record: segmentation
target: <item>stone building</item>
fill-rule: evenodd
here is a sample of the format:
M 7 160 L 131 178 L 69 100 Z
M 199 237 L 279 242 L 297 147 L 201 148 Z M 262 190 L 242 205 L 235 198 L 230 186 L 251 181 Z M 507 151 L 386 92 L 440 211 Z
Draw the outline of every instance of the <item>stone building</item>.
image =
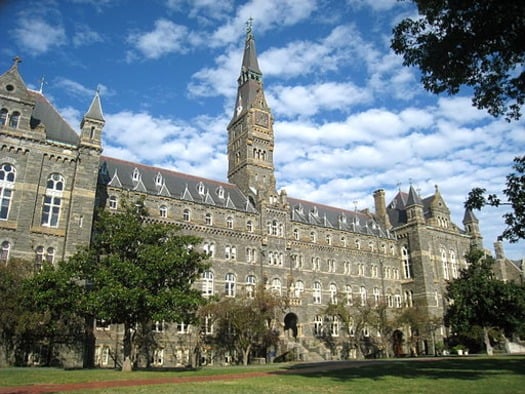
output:
M 423 199 L 411 185 L 407 193 L 399 191 L 387 205 L 384 190 L 374 192 L 374 210 L 348 210 L 289 197 L 284 190 L 277 191 L 273 158 L 274 144 L 273 115 L 267 104 L 252 31 L 248 28 L 239 78 L 236 104 L 228 128 L 228 182 L 222 182 L 113 158 L 102 156 L 101 136 L 105 124 L 98 92 L 81 121 L 79 134 L 67 124 L 40 92 L 27 89 L 19 73 L 17 59 L 9 70 L 0 76 L 0 260 L 6 262 L 11 258 L 35 259 L 36 265 L 65 259 L 89 241 L 95 203 L 117 211 L 123 198 L 143 197 L 153 220 L 178 224 L 183 232 L 201 237 L 203 249 L 210 253 L 212 265 L 198 284 L 205 296 L 216 295 L 222 297 L 250 296 L 259 283 L 288 299 L 287 310 L 278 328 L 282 339 L 280 353 L 295 348 L 303 358 L 336 358 L 342 355 L 326 348 L 320 338 L 327 328 L 323 310 L 329 304 L 361 305 L 385 303 L 390 311 L 417 304 L 429 317 L 443 317 L 445 281 L 454 278 L 465 264 L 464 255 L 471 245 L 483 246 L 478 221 L 472 212 L 466 211 L 461 227 L 454 223 L 444 199 L 436 186 L 435 193 Z M 191 355 L 191 346 L 201 331 L 178 322 L 173 324 L 157 323 L 154 328 L 160 345 L 153 355 L 152 364 L 167 366 L 187 365 Z M 98 321 L 96 327 L 97 344 L 96 365 L 112 366 L 118 363 L 123 327 Z M 340 322 L 330 321 L 329 335 L 335 339 L 346 335 Z M 500 272 L 510 277 L 520 273 L 502 256 Z M 285 330 L 284 320 L 291 317 L 297 331 Z M 431 353 L 432 347 L 425 341 L 418 351 Z M 443 327 L 436 327 L 435 334 L 439 338 L 446 334 Z

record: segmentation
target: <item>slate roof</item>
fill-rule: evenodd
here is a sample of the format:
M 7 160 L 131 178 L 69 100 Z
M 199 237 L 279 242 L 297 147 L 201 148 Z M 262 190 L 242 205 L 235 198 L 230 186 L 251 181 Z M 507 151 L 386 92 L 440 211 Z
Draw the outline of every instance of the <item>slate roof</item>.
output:
M 52 141 L 77 146 L 79 143 L 80 138 L 73 128 L 68 124 L 43 95 L 39 92 L 31 90 L 28 91 L 31 97 L 35 101 L 35 105 L 31 119 L 30 124 L 33 129 L 42 123 L 45 127 L 46 133 L 46 139 Z
M 108 157 L 102 155 L 99 182 L 112 186 L 154 195 L 170 197 L 181 200 L 193 201 L 197 203 L 255 213 L 256 211 L 248 199 L 235 185 L 199 177 L 188 175 L 174 171 Z

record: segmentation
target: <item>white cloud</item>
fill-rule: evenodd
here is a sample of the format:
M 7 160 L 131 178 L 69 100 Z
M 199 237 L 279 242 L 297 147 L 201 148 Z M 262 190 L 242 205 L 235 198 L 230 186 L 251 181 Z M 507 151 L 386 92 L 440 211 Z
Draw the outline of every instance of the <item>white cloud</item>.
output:
M 176 52 L 179 53 L 185 53 L 194 45 L 199 41 L 198 37 L 188 30 L 186 26 L 176 24 L 170 20 L 164 19 L 159 19 L 155 21 L 153 30 L 145 33 L 138 33 L 136 32 L 129 34 L 127 41 L 135 47 L 141 54 L 150 59 L 157 59 L 167 54 Z
M 80 24 L 76 26 L 76 30 L 74 34 L 72 39 L 73 45 L 77 47 L 89 45 L 103 41 L 102 36 L 97 32 L 91 29 L 86 25 Z
M 59 47 L 65 44 L 67 40 L 64 28 L 61 24 L 53 25 L 41 18 L 21 17 L 18 22 L 17 26 L 12 32 L 18 44 L 31 54 L 40 55 L 50 50 L 55 47 Z

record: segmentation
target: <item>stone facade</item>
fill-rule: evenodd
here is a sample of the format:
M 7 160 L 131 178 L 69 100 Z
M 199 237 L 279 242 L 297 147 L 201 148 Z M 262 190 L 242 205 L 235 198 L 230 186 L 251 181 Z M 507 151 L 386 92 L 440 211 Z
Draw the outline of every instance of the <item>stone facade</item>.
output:
M 228 182 L 221 182 L 103 156 L 101 143 L 104 121 L 98 92 L 85 115 L 78 134 L 63 120 L 41 93 L 27 89 L 18 71 L 18 61 L 0 77 L 0 147 L 0 181 L 2 209 L 0 219 L 1 259 L 20 258 L 56 262 L 73 254 L 78 246 L 89 244 L 94 204 L 116 211 L 123 198 L 144 198 L 152 220 L 178 224 L 183 232 L 201 237 L 203 248 L 211 254 L 212 267 L 197 284 L 205 296 L 216 295 L 222 297 L 249 295 L 259 283 L 289 299 L 286 314 L 297 319 L 297 338 L 292 338 L 290 330 L 284 330 L 284 316 L 277 328 L 281 332 L 282 344 L 280 352 L 297 347 L 304 358 L 341 356 L 329 352 L 318 337 L 324 308 L 332 302 L 353 305 L 386 303 L 390 312 L 411 305 L 419 305 L 429 317 L 443 317 L 445 281 L 454 278 L 465 264 L 464 255 L 471 245 L 482 246 L 478 220 L 468 210 L 463 220 L 464 228 L 454 224 L 444 199 L 437 188 L 431 196 L 422 199 L 411 186 L 407 193 L 399 191 L 387 205 L 384 190 L 374 192 L 375 210 L 347 210 L 288 197 L 285 191 L 276 191 L 273 159 L 274 141 L 273 116 L 264 96 L 262 73 L 258 66 L 253 33 L 248 28 L 235 108 L 228 129 Z M 156 323 L 154 330 L 158 345 L 151 358 L 152 365 L 177 366 L 189 364 L 193 355 L 192 351 L 201 331 L 180 323 Z M 95 328 L 96 338 L 95 364 L 110 367 L 121 364 L 119 357 L 123 327 L 98 321 Z M 522 273 L 499 251 L 499 272 L 504 280 L 513 280 Z M 447 333 L 439 326 L 434 334 L 441 337 Z M 210 361 L 214 358 L 210 351 L 204 357 Z M 341 326 L 331 336 L 338 337 Z

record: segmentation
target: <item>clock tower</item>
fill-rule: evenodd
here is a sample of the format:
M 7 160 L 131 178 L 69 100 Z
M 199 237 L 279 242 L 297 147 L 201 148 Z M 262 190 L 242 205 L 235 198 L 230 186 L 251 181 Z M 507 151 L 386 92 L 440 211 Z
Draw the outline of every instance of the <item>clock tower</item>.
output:
M 244 53 L 240 75 L 238 79 L 238 91 L 233 116 L 228 126 L 228 158 L 229 162 L 228 177 L 229 181 L 237 186 L 251 199 L 255 206 L 259 206 L 265 202 L 272 202 L 277 197 L 274 172 L 273 157 L 274 147 L 273 118 L 265 99 L 261 72 L 258 64 L 251 20 L 247 23 Z

